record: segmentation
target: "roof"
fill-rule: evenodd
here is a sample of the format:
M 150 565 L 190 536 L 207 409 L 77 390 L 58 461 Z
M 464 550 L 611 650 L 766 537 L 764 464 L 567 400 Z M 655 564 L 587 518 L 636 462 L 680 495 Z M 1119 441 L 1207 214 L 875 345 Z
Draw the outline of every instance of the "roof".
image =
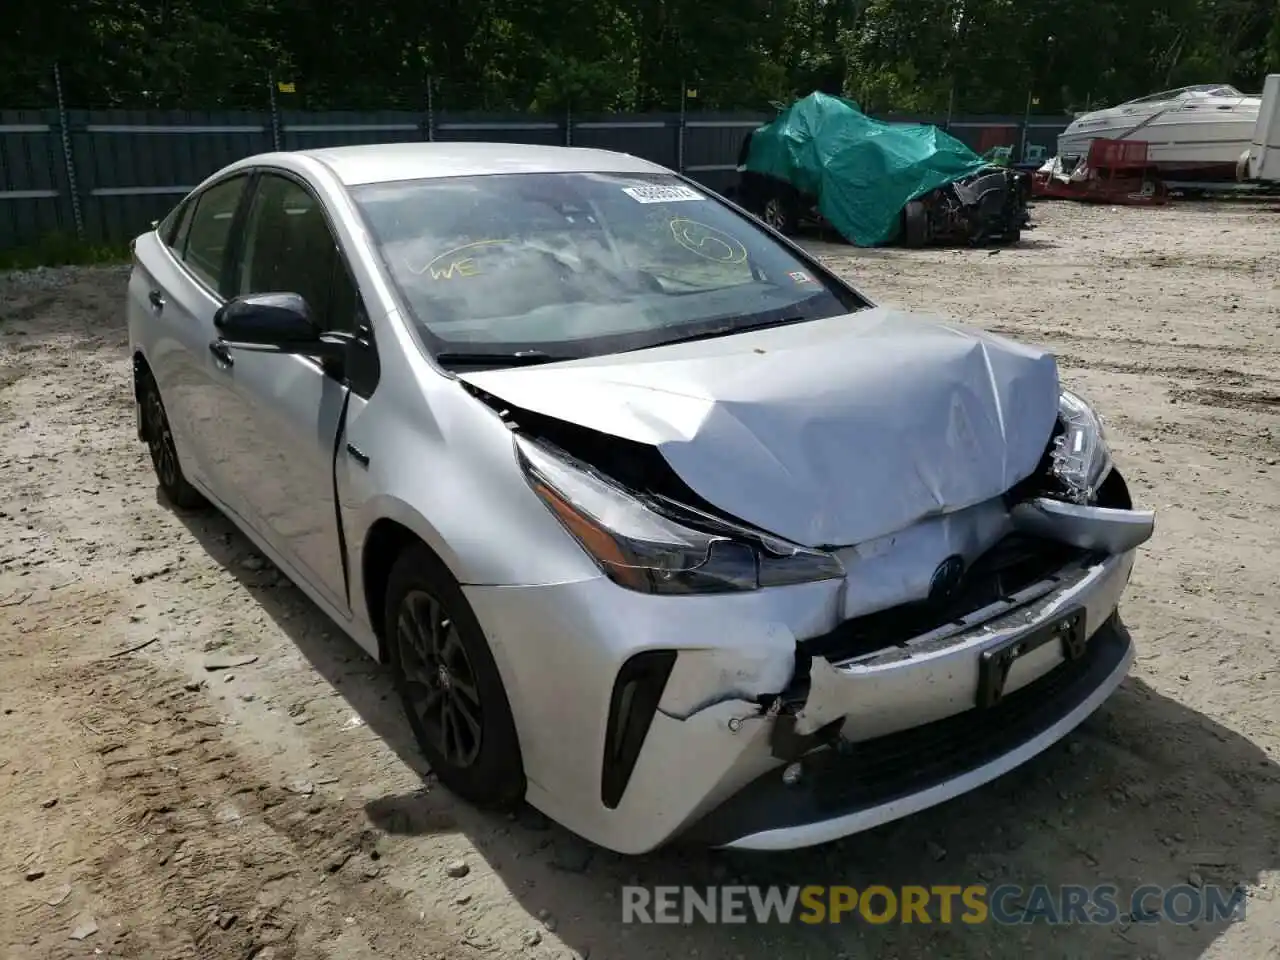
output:
M 477 142 L 405 142 L 333 147 L 298 152 L 324 163 L 346 186 L 427 178 L 510 173 L 562 173 L 585 172 L 614 173 L 670 173 L 666 168 L 628 154 L 596 149 L 538 145 Z

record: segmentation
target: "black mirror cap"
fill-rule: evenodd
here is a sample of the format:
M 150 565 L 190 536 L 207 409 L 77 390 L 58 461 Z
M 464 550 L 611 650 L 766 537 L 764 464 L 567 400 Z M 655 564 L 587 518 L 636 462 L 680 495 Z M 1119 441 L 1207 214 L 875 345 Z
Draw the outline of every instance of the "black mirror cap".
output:
M 312 318 L 309 306 L 302 296 L 287 291 L 246 295 L 231 299 L 216 311 L 213 324 L 225 341 L 270 345 L 282 345 L 298 343 L 311 343 L 319 340 L 321 332 Z

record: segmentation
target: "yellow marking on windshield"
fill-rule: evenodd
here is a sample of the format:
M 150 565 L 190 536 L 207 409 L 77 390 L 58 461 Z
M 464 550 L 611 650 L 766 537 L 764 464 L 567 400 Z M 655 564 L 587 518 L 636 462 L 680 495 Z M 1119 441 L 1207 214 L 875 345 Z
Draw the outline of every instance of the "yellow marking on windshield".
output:
M 456 256 L 478 247 L 513 243 L 512 239 L 486 239 L 461 245 L 442 252 L 420 269 L 410 268 L 410 272 L 420 276 L 429 272 L 433 280 L 451 279 L 456 276 L 471 277 L 478 275 L 481 271 L 471 256 Z M 443 265 L 436 266 L 448 258 L 453 258 Z
M 673 236 L 677 243 L 694 254 L 717 263 L 730 264 L 746 263 L 748 256 L 747 250 L 742 243 L 731 235 L 701 222 L 684 218 L 673 218 L 669 224 Z

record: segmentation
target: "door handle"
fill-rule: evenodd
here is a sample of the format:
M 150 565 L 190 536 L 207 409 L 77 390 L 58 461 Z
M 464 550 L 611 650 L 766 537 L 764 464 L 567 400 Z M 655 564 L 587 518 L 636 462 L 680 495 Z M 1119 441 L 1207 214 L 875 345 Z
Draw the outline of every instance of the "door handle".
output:
M 160 290 L 156 289 L 152 289 L 148 295 L 148 299 L 153 308 L 157 310 L 162 310 L 166 302 Z
M 220 341 L 216 340 L 209 343 L 209 349 L 219 364 L 228 367 L 234 365 L 234 359 L 227 345 Z

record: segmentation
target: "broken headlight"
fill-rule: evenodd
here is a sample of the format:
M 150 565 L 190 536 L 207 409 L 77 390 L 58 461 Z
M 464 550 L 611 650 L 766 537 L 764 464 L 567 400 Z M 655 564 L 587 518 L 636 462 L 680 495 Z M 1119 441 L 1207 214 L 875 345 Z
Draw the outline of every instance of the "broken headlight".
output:
M 1063 486 L 1067 500 L 1088 506 L 1096 501 L 1099 489 L 1113 466 L 1101 420 L 1088 403 L 1074 393 L 1064 390 L 1060 394 L 1059 417 L 1063 430 L 1055 439 L 1050 450 L 1051 472 Z
M 729 592 L 838 578 L 845 572 L 836 556 L 790 543 L 665 501 L 644 499 L 569 454 L 550 445 L 516 437 L 517 458 L 530 486 L 608 577 L 623 587 L 647 593 L 688 594 Z

